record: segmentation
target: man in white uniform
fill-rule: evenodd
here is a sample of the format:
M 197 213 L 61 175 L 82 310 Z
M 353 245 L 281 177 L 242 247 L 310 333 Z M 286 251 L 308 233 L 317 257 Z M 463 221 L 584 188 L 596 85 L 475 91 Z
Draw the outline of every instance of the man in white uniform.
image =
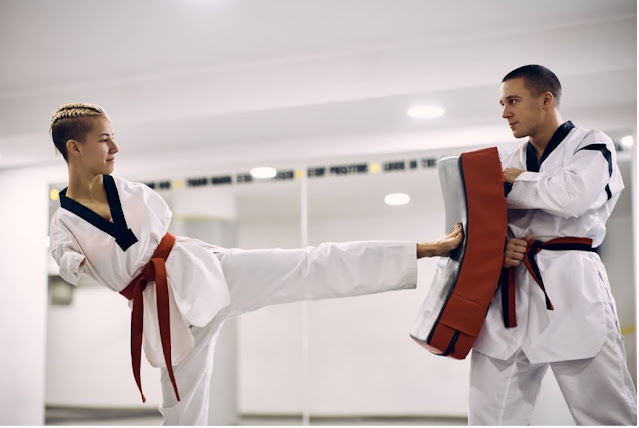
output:
M 624 186 L 617 164 L 614 143 L 601 131 L 580 128 L 562 120 L 559 110 L 561 86 L 554 73 L 538 64 L 519 67 L 504 77 L 501 87 L 500 103 L 503 107 L 503 114 L 516 138 L 528 137 L 530 141 L 502 159 L 507 190 L 509 239 L 505 251 L 504 268 L 511 268 L 510 288 L 503 283 L 495 295 L 472 353 L 471 362 L 469 408 L 469 425 L 525 425 L 529 423 L 544 373 L 551 367 L 574 419 L 579 425 L 636 425 L 636 390 L 627 368 L 624 346 L 605 268 L 594 249 L 601 244 L 605 236 L 605 224 Z

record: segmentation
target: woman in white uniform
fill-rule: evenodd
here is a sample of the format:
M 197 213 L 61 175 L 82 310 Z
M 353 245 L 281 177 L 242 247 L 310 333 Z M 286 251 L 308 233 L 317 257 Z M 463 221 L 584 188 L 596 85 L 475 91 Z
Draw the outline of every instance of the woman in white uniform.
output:
M 525 425 L 529 423 L 544 373 L 551 367 L 574 419 L 578 425 L 636 425 L 636 391 L 627 368 L 624 345 L 605 268 L 594 249 L 602 243 L 606 231 L 605 224 L 624 187 L 616 159 L 615 146 L 609 137 L 600 131 L 580 128 L 562 120 L 558 109 L 562 87 L 554 73 L 542 66 L 530 65 L 512 71 L 503 79 L 500 98 L 503 114 L 516 138 L 529 137 L 529 141 L 502 159 L 505 180 L 511 187 L 507 196 L 509 241 L 506 246 L 504 266 L 513 270 L 512 290 L 503 285 L 494 297 L 471 357 L 469 423 L 475 425 Z
M 141 345 L 150 364 L 161 369 L 164 424 L 207 424 L 208 398 L 214 348 L 220 326 L 226 319 L 269 305 L 303 300 L 350 296 L 417 287 L 416 258 L 446 255 L 462 243 L 463 233 L 459 225 L 435 243 L 380 241 L 329 243 L 303 249 L 285 250 L 281 249 L 253 250 L 226 249 L 187 237 L 175 237 L 168 232 L 172 213 L 162 198 L 147 186 L 111 176 L 118 147 L 113 139 L 112 123 L 103 110 L 95 105 L 78 103 L 61 106 L 53 116 L 50 130 L 54 144 L 68 163 L 69 185 L 60 194 L 61 207 L 53 216 L 50 227 L 51 252 L 65 280 L 75 285 L 88 277 L 132 300 L 132 361 L 137 384 L 142 394 L 139 372 Z

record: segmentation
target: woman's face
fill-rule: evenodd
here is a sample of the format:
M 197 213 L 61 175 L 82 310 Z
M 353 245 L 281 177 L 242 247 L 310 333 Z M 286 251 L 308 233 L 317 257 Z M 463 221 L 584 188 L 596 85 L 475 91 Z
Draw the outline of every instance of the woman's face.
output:
M 85 140 L 78 145 L 80 156 L 82 166 L 89 172 L 96 174 L 112 174 L 115 164 L 115 155 L 119 150 L 113 138 L 114 138 L 112 126 L 112 122 L 107 117 L 99 116 L 92 119 L 93 127 L 91 131 L 85 135 Z

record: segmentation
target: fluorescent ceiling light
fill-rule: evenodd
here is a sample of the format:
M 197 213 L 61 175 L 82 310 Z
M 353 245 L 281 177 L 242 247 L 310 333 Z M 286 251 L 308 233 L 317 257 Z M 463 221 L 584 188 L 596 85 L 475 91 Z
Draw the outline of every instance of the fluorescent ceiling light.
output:
M 409 116 L 416 118 L 434 118 L 443 116 L 445 112 L 443 108 L 438 106 L 428 105 L 420 105 L 409 108 L 407 112 Z
M 620 141 L 622 146 L 629 148 L 633 146 L 634 140 L 633 136 L 631 135 L 627 135 L 627 136 L 622 137 Z
M 393 193 L 385 196 L 384 201 L 387 205 L 395 206 L 408 204 L 410 201 L 410 197 L 408 194 L 402 193 Z
M 250 170 L 251 175 L 255 178 L 272 178 L 276 176 L 277 172 L 275 168 L 269 167 L 257 167 Z

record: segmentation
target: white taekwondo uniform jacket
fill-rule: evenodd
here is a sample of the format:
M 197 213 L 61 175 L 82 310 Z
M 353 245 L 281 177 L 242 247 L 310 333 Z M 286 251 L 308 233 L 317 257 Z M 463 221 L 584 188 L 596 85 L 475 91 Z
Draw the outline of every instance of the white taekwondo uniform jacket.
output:
M 242 293 L 248 293 L 265 285 L 282 284 L 275 289 L 286 289 L 287 284 L 300 284 L 287 289 L 299 290 L 277 300 L 281 302 L 362 294 L 417 287 L 416 242 L 374 241 L 338 243 L 325 243 L 318 246 L 291 250 L 279 249 L 257 250 L 226 249 L 187 237 L 178 237 L 166 261 L 170 306 L 172 365 L 176 365 L 193 349 L 194 341 L 189 325 L 204 326 L 222 309 L 230 304 L 228 283 L 240 284 Z M 168 230 L 172 213 L 163 199 L 146 185 L 104 175 L 104 185 L 114 222 L 110 222 L 66 196 L 66 189 L 60 192 L 61 208 L 55 212 L 50 224 L 51 254 L 59 266 L 61 278 L 76 286 L 85 275 L 113 291 L 120 292 L 142 271 Z M 144 353 L 152 366 L 165 367 L 159 330 L 154 281 L 144 289 L 143 339 Z M 254 310 L 269 303 L 256 300 Z M 118 223 L 118 217 L 125 219 Z
M 535 150 L 529 142 L 502 158 L 502 166 L 519 168 L 525 171 L 514 182 L 507 196 L 509 238 L 523 238 L 527 235 L 542 242 L 561 237 L 591 238 L 593 247 L 598 247 L 605 237 L 606 223 L 624 187 L 616 159 L 615 147 L 610 138 L 602 132 L 575 127 L 569 120 L 556 131 L 538 162 Z M 596 252 L 582 251 L 553 251 L 543 250 L 535 256 L 554 310 L 547 310 L 543 292 L 522 263 L 515 270 L 517 327 L 505 328 L 502 316 L 501 288 L 497 291 L 489 308 L 484 325 L 474 346 L 474 350 L 494 358 L 505 360 L 521 347 L 531 363 L 544 363 L 593 357 L 600 351 L 606 337 L 606 313 L 616 315 L 616 308 L 604 266 Z

